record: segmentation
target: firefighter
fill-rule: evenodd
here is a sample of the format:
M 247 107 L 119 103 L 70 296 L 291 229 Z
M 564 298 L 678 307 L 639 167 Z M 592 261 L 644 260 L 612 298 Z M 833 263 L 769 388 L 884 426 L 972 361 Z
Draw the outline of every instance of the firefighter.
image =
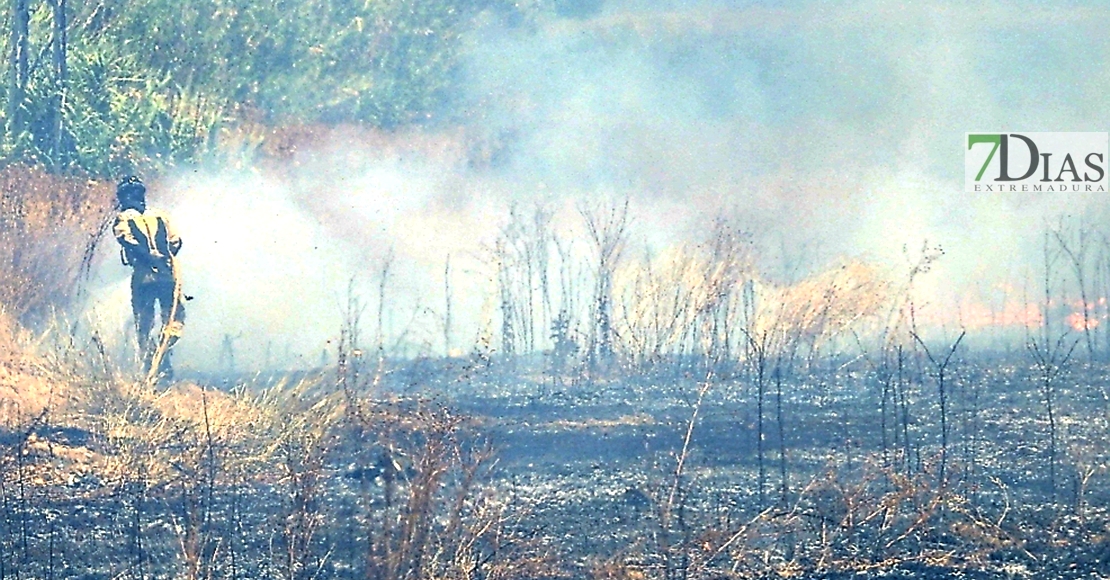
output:
M 179 339 L 184 328 L 185 313 L 180 286 L 180 278 L 175 258 L 183 242 L 173 229 L 166 213 L 147 207 L 145 198 L 146 188 L 141 179 L 130 175 L 118 183 L 116 193 L 120 212 L 113 225 L 113 232 L 121 247 L 121 261 L 133 269 L 131 281 L 131 299 L 143 369 L 149 379 L 172 379 L 173 373 L 170 361 L 170 349 Z M 156 303 L 161 314 L 161 331 L 156 335 L 152 335 Z

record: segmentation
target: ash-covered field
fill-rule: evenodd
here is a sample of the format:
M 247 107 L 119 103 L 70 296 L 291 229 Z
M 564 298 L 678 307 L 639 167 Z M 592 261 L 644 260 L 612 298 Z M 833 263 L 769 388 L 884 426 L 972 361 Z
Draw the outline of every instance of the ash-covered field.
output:
M 1075 367 L 1053 385 L 1051 421 L 1034 368 L 968 358 L 946 370 L 944 422 L 940 424 L 939 375 L 910 361 L 888 376 L 855 362 L 760 378 L 744 369 L 681 368 L 651 376 L 554 377 L 526 364 L 475 367 L 461 360 L 396 364 L 357 381 L 332 372 L 301 377 L 194 377 L 163 390 L 106 396 L 96 416 L 40 417 L 4 435 L 0 576 L 7 578 L 386 578 L 419 577 L 522 578 L 640 578 L 849 577 L 944 578 L 1106 577 L 1110 558 L 1104 369 Z
M 885 387 L 872 373 L 832 368 L 764 385 L 762 428 L 758 384 L 744 372 L 723 380 L 694 369 L 679 376 L 614 380 L 603 383 L 563 384 L 549 380 L 469 382 L 446 390 L 448 404 L 473 416 L 500 453 L 496 479 L 523 508 L 521 526 L 544 536 L 567 558 L 584 563 L 603 556 L 647 566 L 659 564 L 650 547 L 664 536 L 676 544 L 744 531 L 739 542 L 772 530 L 783 535 L 752 547 L 774 561 L 776 542 L 796 542 L 788 551 L 806 568 L 836 567 L 855 558 L 922 564 L 945 564 L 1017 575 L 1023 566 L 1067 562 L 1065 569 L 1105 572 L 1106 545 L 1098 558 L 1082 562 L 1085 546 L 1074 546 L 1075 554 L 1051 554 L 1049 548 L 1092 531 L 1100 542 L 1105 519 L 1110 494 L 1105 470 L 1108 403 L 1101 370 L 1074 373 L 1054 394 L 1059 432 L 1054 459 L 1044 398 L 1028 368 L 996 360 L 962 364 L 947 380 L 946 441 L 942 446 L 936 378 L 906 370 Z M 1023 557 L 1007 563 L 1001 554 L 964 554 L 967 529 L 995 523 L 995 540 Z M 900 517 L 938 520 L 917 528 L 924 521 L 898 522 Z M 941 486 L 939 469 L 943 451 L 946 472 Z M 669 516 L 673 520 L 669 531 L 659 522 Z M 946 515 L 945 502 L 959 503 Z

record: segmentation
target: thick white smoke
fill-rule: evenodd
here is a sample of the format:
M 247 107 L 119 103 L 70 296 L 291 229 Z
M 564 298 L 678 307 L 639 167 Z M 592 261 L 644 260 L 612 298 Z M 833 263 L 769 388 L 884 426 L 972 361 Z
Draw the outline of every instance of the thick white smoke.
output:
M 216 368 L 225 337 L 231 337 L 241 367 L 274 366 L 311 366 L 339 335 L 351 288 L 363 305 L 362 335 L 374 341 L 381 267 L 391 253 L 382 339 L 413 354 L 442 352 L 445 305 L 445 264 L 450 254 L 456 348 L 467 348 L 494 322 L 494 276 L 488 248 L 507 221 L 509 206 L 549 205 L 557 230 L 582 237 L 576 208 L 585 201 L 631 199 L 634 247 L 660 248 L 697 237 L 718 213 L 733 217 L 756 233 L 768 276 L 785 277 L 817 269 L 840 256 L 862 256 L 898 269 L 927 240 L 944 248 L 946 254 L 921 286 L 930 304 L 958 319 L 960 298 L 1022 277 L 1034 262 L 1044 222 L 1069 213 L 1099 225 L 1105 216 L 1102 196 L 1046 194 L 964 194 L 962 139 L 966 131 L 1107 131 L 1110 41 L 1096 25 L 1110 16 L 1105 8 L 1015 0 L 963 3 L 936 0 L 911 4 L 878 1 L 781 3 L 681 2 L 604 2 L 597 13 L 576 18 L 547 17 L 533 26 L 510 27 L 490 17 L 467 36 L 457 122 L 397 136 L 358 130 L 335 131 L 280 160 L 249 170 L 184 170 L 159 183 L 151 202 L 169 208 L 186 243 L 181 257 L 194 301 L 178 360 L 197 368 Z M 106 258 L 98 273 L 98 318 L 114 328 L 127 327 L 125 270 Z

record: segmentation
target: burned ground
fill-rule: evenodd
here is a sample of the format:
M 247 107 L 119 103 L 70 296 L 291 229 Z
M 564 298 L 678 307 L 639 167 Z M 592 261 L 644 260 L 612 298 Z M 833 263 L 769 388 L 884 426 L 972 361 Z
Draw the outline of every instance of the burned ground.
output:
M 295 385 L 237 387 L 231 393 L 182 383 L 162 393 L 133 393 L 106 404 L 107 420 L 43 415 L 5 434 L 1 576 L 6 577 L 144 578 L 151 577 L 743 577 L 780 575 L 835 579 L 862 572 L 880 578 L 1087 576 L 1107 575 L 1109 490 L 1106 469 L 1107 408 L 1101 368 L 1071 371 L 1056 393 L 1060 429 L 1052 481 L 1044 404 L 1030 367 L 968 356 L 953 374 L 944 480 L 935 385 L 927 373 L 906 372 L 897 392 L 906 405 L 886 403 L 874 374 L 851 364 L 794 375 L 782 382 L 781 429 L 773 384 L 764 394 L 762 477 L 759 458 L 758 392 L 748 374 L 704 379 L 704 369 L 653 378 L 614 377 L 560 381 L 520 368 L 505 373 L 498 365 L 461 374 L 442 367 L 421 387 L 413 387 L 411 370 L 399 365 L 379 376 L 371 392 L 337 388 L 334 375 L 307 376 Z

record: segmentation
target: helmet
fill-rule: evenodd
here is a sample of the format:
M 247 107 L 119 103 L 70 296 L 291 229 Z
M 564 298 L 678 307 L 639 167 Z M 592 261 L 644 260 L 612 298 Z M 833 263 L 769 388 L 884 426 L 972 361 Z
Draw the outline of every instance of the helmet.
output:
M 136 209 L 140 211 L 145 211 L 145 196 L 146 188 L 142 181 L 137 177 L 133 175 L 129 175 L 121 180 L 117 185 L 116 190 L 116 194 L 119 204 L 122 209 Z
M 145 184 L 136 176 L 130 175 L 123 178 L 117 185 L 117 196 L 125 192 L 137 190 L 140 194 L 145 193 L 146 189 Z

